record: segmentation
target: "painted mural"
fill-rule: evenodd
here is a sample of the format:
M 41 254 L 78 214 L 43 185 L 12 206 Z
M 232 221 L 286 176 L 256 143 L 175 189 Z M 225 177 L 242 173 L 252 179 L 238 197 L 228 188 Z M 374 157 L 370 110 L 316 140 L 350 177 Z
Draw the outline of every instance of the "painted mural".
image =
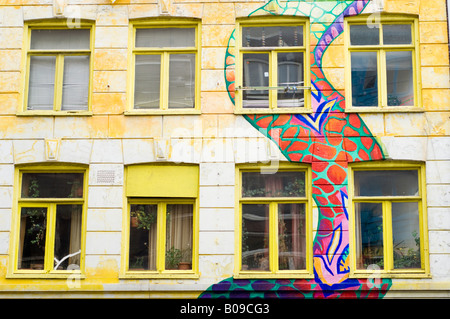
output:
M 313 175 L 313 199 L 318 207 L 318 218 L 317 233 L 313 243 L 313 255 L 314 279 L 249 280 L 229 278 L 210 287 L 200 295 L 200 298 L 251 298 L 255 297 L 270 298 L 383 298 L 391 286 L 390 279 L 361 279 L 349 278 L 350 269 L 349 260 L 348 216 L 346 208 L 348 162 L 379 160 L 384 158 L 382 148 L 358 114 L 352 113 L 344 113 L 345 105 L 344 95 L 333 87 L 322 71 L 322 57 L 330 44 L 343 32 L 344 17 L 360 14 L 368 4 L 370 0 L 346 1 L 315 1 L 293 0 L 281 4 L 276 0 L 272 0 L 249 15 L 264 12 L 275 15 L 274 10 L 268 10 L 269 6 L 276 6 L 278 10 L 276 14 L 289 15 L 310 16 L 311 24 L 319 24 L 323 26 L 322 31 L 311 32 L 311 36 L 317 44 L 310 53 L 311 65 L 311 101 L 313 112 L 309 114 L 278 114 L 244 115 L 245 119 L 254 127 L 262 132 L 276 143 L 283 154 L 291 161 L 311 164 Z M 225 77 L 230 99 L 234 102 L 234 56 L 230 48 L 234 47 L 234 32 L 230 37 L 225 59 Z

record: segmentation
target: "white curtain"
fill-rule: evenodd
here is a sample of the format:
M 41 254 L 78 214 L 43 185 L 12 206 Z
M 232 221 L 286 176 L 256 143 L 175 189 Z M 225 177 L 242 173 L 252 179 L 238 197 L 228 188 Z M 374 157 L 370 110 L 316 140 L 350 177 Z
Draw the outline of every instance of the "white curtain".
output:
M 56 61 L 56 56 L 30 56 L 30 63 L 29 85 L 28 100 L 28 110 L 53 110 L 54 96 L 55 75 Z
M 63 92 L 61 110 L 87 110 L 88 106 L 89 76 L 89 55 L 81 55 L 79 56 L 64 56 L 64 63 L 63 86 Z

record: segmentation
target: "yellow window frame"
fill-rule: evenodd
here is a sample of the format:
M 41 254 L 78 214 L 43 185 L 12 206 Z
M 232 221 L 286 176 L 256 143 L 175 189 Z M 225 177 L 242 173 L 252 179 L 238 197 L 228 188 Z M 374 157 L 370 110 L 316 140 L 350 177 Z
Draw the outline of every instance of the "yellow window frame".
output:
M 309 47 L 310 43 L 310 26 L 308 19 L 296 17 L 278 17 L 270 16 L 270 18 L 265 17 L 237 19 L 235 33 L 236 48 L 235 55 L 236 59 L 235 76 L 235 114 L 254 114 L 277 113 L 308 113 L 312 112 L 311 106 L 310 69 Z M 304 57 L 304 72 L 303 76 L 304 82 L 304 107 L 277 107 L 277 96 L 278 90 L 274 88 L 278 87 L 277 70 L 277 54 L 281 52 L 302 52 Z M 269 108 L 243 108 L 243 53 L 264 53 L 269 55 Z M 242 27 L 285 26 L 296 26 L 294 25 L 303 26 L 303 46 L 287 47 L 249 48 L 244 48 L 242 44 Z
M 63 278 L 67 278 L 75 274 L 81 279 L 84 278 L 85 254 L 85 242 L 87 203 L 88 185 L 88 169 L 82 166 L 53 164 L 52 166 L 42 165 L 21 167 L 23 166 L 16 167 L 14 174 L 14 185 L 18 185 L 14 188 L 14 194 L 12 222 L 10 245 L 10 261 L 6 278 L 50 278 L 54 279 Z M 80 270 L 53 270 L 56 215 L 56 209 L 57 205 L 69 205 L 71 204 L 82 205 L 81 239 Z M 47 208 L 46 235 L 44 262 L 44 269 L 40 270 L 18 269 L 18 265 L 20 238 L 21 209 L 27 207 Z M 22 180 L 23 173 L 83 173 L 83 194 L 81 198 L 21 198 Z
M 46 20 L 37 22 L 27 23 L 24 26 L 24 42 L 22 50 L 23 59 L 22 64 L 26 71 L 22 80 L 23 93 L 22 98 L 17 115 L 29 115 L 33 116 L 40 115 L 53 115 L 57 116 L 72 115 L 92 115 L 92 109 L 91 104 L 92 100 L 93 72 L 93 55 L 95 27 L 94 23 L 83 20 L 77 22 L 77 25 L 72 25 L 65 20 Z M 78 55 L 89 55 L 89 74 L 88 101 L 87 110 L 75 110 L 65 111 L 61 110 L 64 62 L 64 56 L 75 56 Z M 30 68 L 30 56 L 56 56 L 55 80 L 53 110 L 28 110 L 28 96 Z M 90 48 L 87 50 L 33 50 L 30 48 L 32 29 L 72 29 L 90 29 Z
M 127 210 L 123 222 L 123 231 L 124 239 L 122 242 L 122 260 L 120 274 L 120 278 L 137 279 L 144 279 L 151 278 L 166 279 L 181 278 L 194 279 L 199 278 L 198 269 L 198 200 L 193 198 L 128 198 Z M 157 241 L 156 248 L 157 252 L 156 263 L 156 270 L 145 270 L 141 271 L 135 270 L 129 270 L 130 218 L 131 205 L 157 205 Z M 166 242 L 166 207 L 171 204 L 188 204 L 193 206 L 193 215 L 192 236 L 193 240 L 192 255 L 192 269 L 188 270 L 165 270 L 165 264 Z
M 394 162 L 384 162 L 354 163 L 349 165 L 349 204 L 350 240 L 350 258 L 351 266 L 350 276 L 355 277 L 370 277 L 375 274 L 381 278 L 422 278 L 431 277 L 430 273 L 428 241 L 427 216 L 425 163 L 418 163 L 402 161 L 396 161 Z M 393 253 L 394 251 L 393 243 L 392 218 L 392 203 L 411 202 L 418 203 L 419 211 L 420 247 L 421 265 L 421 269 L 394 269 Z M 356 230 L 355 203 L 382 203 L 383 249 L 384 269 L 357 269 L 356 244 Z M 354 177 L 354 171 L 377 171 L 380 170 L 416 170 L 418 173 L 419 194 L 415 196 L 355 196 Z
M 186 19 L 170 18 L 164 19 L 137 19 L 131 22 L 129 26 L 129 38 L 128 49 L 129 47 L 127 86 L 128 96 L 128 105 L 127 110 L 123 113 L 126 115 L 142 115 L 163 114 L 167 115 L 174 114 L 200 114 L 200 101 L 201 87 L 200 83 L 201 75 L 201 22 L 197 19 Z M 189 53 L 195 54 L 195 87 L 194 108 L 170 108 L 168 92 L 169 92 L 169 58 L 170 54 L 184 54 Z M 159 108 L 151 109 L 134 109 L 135 82 L 135 59 L 136 55 L 161 55 L 160 86 L 160 103 Z M 135 46 L 136 38 L 136 30 L 140 28 L 195 28 L 195 47 L 147 47 L 138 48 Z
M 346 112 L 423 112 L 421 92 L 420 59 L 420 51 L 419 49 L 420 41 L 417 17 L 411 17 L 407 15 L 389 14 L 380 14 L 380 20 L 371 21 L 369 15 L 362 15 L 344 18 L 344 48 L 346 53 L 345 82 Z M 386 53 L 395 51 L 407 51 L 412 53 L 413 90 L 414 96 L 414 106 L 388 106 L 387 80 L 386 59 Z M 377 52 L 378 96 L 378 106 L 352 106 L 352 85 L 351 62 L 351 52 Z M 355 25 L 365 25 L 372 21 L 374 29 L 378 25 L 380 45 L 350 45 L 350 26 Z M 383 25 L 387 24 L 407 24 L 411 25 L 411 31 L 412 43 L 408 45 L 403 44 L 395 45 L 383 45 Z
M 237 212 L 235 215 L 235 253 L 236 251 L 234 277 L 237 278 L 313 278 L 313 257 L 312 244 L 313 240 L 312 221 L 312 174 L 310 166 L 287 163 L 279 163 L 276 171 L 287 172 L 305 172 L 305 197 L 242 197 L 242 172 L 250 172 L 273 173 L 274 168 L 270 165 L 249 164 L 239 165 L 236 168 L 236 195 L 235 193 Z M 302 270 L 279 270 L 278 259 L 278 204 L 284 203 L 297 203 L 305 205 L 305 210 L 306 254 L 306 267 Z M 269 204 L 269 271 L 262 271 L 242 270 L 242 204 Z

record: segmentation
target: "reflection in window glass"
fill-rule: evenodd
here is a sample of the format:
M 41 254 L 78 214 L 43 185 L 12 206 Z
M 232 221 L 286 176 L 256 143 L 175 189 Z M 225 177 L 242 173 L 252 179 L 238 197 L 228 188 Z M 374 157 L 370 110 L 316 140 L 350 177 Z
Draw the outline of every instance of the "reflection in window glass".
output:
M 22 184 L 21 197 L 24 198 L 83 198 L 83 173 L 24 173 L 22 176 Z
M 383 24 L 383 44 L 387 45 L 404 44 L 411 44 L 412 40 L 411 25 L 409 24 Z
M 161 75 L 160 71 L 161 65 L 161 55 L 137 55 L 135 61 L 135 87 L 134 106 L 136 109 L 155 108 L 159 108 L 160 102 L 160 83 Z
M 54 269 L 56 270 L 79 269 L 80 264 L 81 244 L 82 205 L 58 205 L 56 215 L 56 226 L 54 248 Z
M 56 60 L 56 56 L 30 56 L 30 68 L 28 92 L 28 101 L 27 110 L 53 110 L 55 80 Z
M 290 171 L 288 172 L 279 172 L 272 174 L 262 174 L 258 172 L 242 172 L 242 197 L 305 197 L 305 172 Z
M 195 54 L 170 54 L 169 75 L 169 108 L 193 108 L 195 99 Z
M 269 271 L 269 204 L 242 204 L 242 270 L 246 270 Z
M 271 26 L 267 27 L 242 27 L 242 47 L 280 47 L 299 46 L 303 46 L 303 26 Z
M 415 196 L 419 195 L 418 182 L 418 170 L 376 170 L 372 171 L 354 171 L 355 185 L 355 196 Z
M 192 269 L 193 225 L 193 206 L 189 204 L 172 204 L 167 205 L 166 218 L 166 241 L 165 264 L 165 269 Z
M 417 268 L 421 268 L 420 241 L 419 211 L 417 202 L 394 202 L 392 205 L 392 224 L 394 269 Z
M 21 210 L 20 231 L 19 250 L 18 269 L 22 269 L 43 270 L 44 268 L 46 236 L 47 220 L 47 208 L 39 207 L 23 207 Z
M 130 222 L 129 260 L 129 270 L 156 270 L 156 259 L 157 253 L 156 249 L 157 245 L 157 205 L 131 205 Z
M 303 52 L 289 52 L 287 53 L 278 53 L 278 86 L 286 87 L 291 86 L 303 86 Z M 278 107 L 299 107 L 304 106 L 304 90 L 278 90 Z
M 195 47 L 195 28 L 137 28 L 136 31 L 136 47 L 149 47 L 154 48 L 177 47 Z
M 279 270 L 297 270 L 306 269 L 306 231 L 305 208 L 305 204 L 278 204 L 278 236 Z
M 80 55 L 78 56 L 65 56 L 64 59 L 63 85 L 62 102 L 61 108 L 63 111 L 74 110 L 88 110 L 89 76 L 89 62 L 90 58 L 89 55 Z
M 367 24 L 362 25 L 350 25 L 350 41 L 351 45 L 376 45 L 380 44 L 379 33 L 379 28 L 375 27 L 370 28 Z
M 377 58 L 377 52 L 351 52 L 351 67 L 352 89 L 352 106 L 378 106 L 378 81 Z
M 384 269 L 383 235 L 383 222 L 382 203 L 355 203 L 356 247 L 357 269 L 367 269 L 369 265 L 377 265 L 380 269 Z
M 391 52 L 386 52 L 386 62 L 387 82 L 388 106 L 410 106 L 414 105 L 414 95 L 413 76 L 412 55 L 412 51 L 393 51 Z
M 244 87 L 269 87 L 269 54 L 243 54 L 243 83 Z M 256 89 L 254 90 L 243 90 L 243 107 L 252 108 L 269 108 L 269 90 L 260 90 Z

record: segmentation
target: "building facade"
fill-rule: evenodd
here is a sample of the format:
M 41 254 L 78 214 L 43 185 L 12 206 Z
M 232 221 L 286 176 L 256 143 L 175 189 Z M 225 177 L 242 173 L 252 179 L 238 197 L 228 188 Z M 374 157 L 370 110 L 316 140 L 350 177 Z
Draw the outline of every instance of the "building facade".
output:
M 351 298 L 450 297 L 450 99 L 447 1 L 393 0 L 326 1 L 190 0 L 34 0 L 20 1 L 4 0 L 0 4 L 0 297 L 95 297 L 178 298 L 252 297 Z

